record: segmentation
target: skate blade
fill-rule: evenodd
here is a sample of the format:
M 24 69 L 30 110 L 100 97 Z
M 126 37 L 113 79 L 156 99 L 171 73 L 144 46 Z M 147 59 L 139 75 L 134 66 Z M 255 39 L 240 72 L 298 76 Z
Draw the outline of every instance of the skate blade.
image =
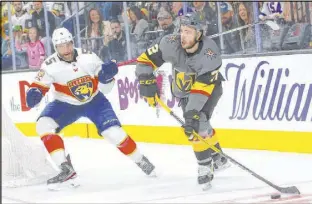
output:
M 80 185 L 79 181 L 77 177 L 76 177 L 74 178 L 73 178 L 61 183 L 49 184 L 48 185 L 48 190 L 53 191 L 59 191 L 65 188 L 78 188 Z
M 156 171 L 154 170 L 148 175 L 146 176 L 150 177 L 154 178 L 157 177 Z
M 214 169 L 214 173 L 216 174 L 222 172 L 230 167 L 231 167 L 231 163 L 229 162 L 226 163 L 226 164 L 221 167 L 217 168 L 219 169 Z
M 201 184 L 200 183 L 200 187 L 201 187 L 203 191 L 207 191 L 208 190 L 212 187 L 210 181 L 209 183 Z

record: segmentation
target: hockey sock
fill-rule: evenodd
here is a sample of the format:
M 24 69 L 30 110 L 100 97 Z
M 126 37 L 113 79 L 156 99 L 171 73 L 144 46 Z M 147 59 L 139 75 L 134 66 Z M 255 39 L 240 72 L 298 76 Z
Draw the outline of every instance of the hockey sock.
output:
M 210 135 L 211 136 L 206 135 L 206 137 L 203 136 L 204 141 L 197 140 L 192 142 L 193 149 L 199 165 L 206 165 L 210 164 L 212 157 L 212 156 L 214 153 L 214 151 L 210 148 L 213 144 L 214 146 L 218 145 L 218 139 L 214 130 L 213 130 Z M 207 142 L 204 142 L 205 141 Z
M 142 158 L 142 155 L 137 148 L 136 144 L 132 139 L 130 136 L 127 136 L 117 147 L 123 154 L 127 156 L 131 159 L 136 163 L 140 162 Z
M 46 134 L 40 137 L 50 155 L 53 161 L 55 162 L 57 166 L 60 166 L 63 162 L 67 161 L 66 158 L 65 153 L 65 149 L 63 140 L 59 135 L 50 133 L 51 134 Z

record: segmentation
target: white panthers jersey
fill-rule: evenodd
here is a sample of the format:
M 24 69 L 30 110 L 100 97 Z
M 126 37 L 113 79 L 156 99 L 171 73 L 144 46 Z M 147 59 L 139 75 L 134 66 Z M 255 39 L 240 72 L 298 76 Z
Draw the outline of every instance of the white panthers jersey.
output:
M 54 53 L 43 62 L 40 70 L 39 70 L 35 79 L 31 85 L 31 87 L 36 87 L 40 89 L 44 94 L 49 91 L 52 85 L 55 87 L 51 90 L 53 97 L 57 100 L 75 105 L 81 105 L 89 102 L 98 92 L 98 80 L 97 75 L 100 70 L 103 63 L 101 59 L 97 55 L 93 53 L 83 53 L 82 54 L 83 50 L 79 48 L 75 48 L 76 61 L 70 63 L 65 61 L 58 57 L 57 53 Z
M 269 17 L 277 13 L 280 14 L 284 13 L 283 12 L 284 6 L 284 2 L 280 2 L 276 1 L 278 2 L 270 1 L 272 2 L 265 2 L 264 1 L 263 6 L 260 13 L 260 18 L 265 16 Z

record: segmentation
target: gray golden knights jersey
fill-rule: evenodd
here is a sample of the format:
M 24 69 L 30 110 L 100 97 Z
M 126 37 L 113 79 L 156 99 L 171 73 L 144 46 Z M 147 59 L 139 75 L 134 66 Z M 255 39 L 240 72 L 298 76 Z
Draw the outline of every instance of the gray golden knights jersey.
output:
M 182 98 L 186 97 L 191 93 L 197 93 L 205 95 L 209 97 L 214 87 L 214 84 L 219 83 L 224 79 L 220 73 L 219 75 L 219 69 L 222 65 L 222 61 L 219 48 L 213 40 L 205 36 L 201 39 L 197 52 L 190 54 L 186 53 L 184 49 L 182 48 L 179 34 L 172 34 L 163 37 L 158 45 L 156 44 L 138 57 L 138 62 L 136 70 L 136 75 L 138 76 L 142 74 L 151 74 L 153 70 L 161 66 L 164 62 L 168 62 L 172 63 L 173 67 L 172 73 L 173 77 L 173 81 L 171 86 L 172 92 L 175 97 Z

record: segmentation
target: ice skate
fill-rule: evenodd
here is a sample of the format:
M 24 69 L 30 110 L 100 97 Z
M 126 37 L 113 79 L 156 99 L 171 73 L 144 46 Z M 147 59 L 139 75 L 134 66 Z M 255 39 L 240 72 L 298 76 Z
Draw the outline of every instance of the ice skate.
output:
M 198 168 L 198 184 L 200 185 L 203 190 L 209 190 L 207 189 L 211 188 L 211 181 L 213 180 L 214 176 L 213 161 L 208 165 L 199 165 Z
M 70 154 L 69 153 L 66 157 L 67 160 L 69 165 L 71 166 L 74 171 L 75 171 L 73 166 L 71 160 Z M 71 178 L 71 179 L 75 179 L 77 176 L 77 174 L 76 174 L 72 177 Z
M 156 177 L 156 174 L 154 170 L 155 168 L 155 167 L 143 154 L 143 156 L 140 162 L 136 163 L 142 170 L 145 174 L 151 177 Z
M 223 156 L 218 153 L 217 152 L 214 156 L 213 154 L 214 168 L 215 172 L 219 172 L 224 170 L 230 167 L 231 165 L 227 158 Z
M 79 185 L 76 181 L 76 179 L 72 179 L 76 177 L 76 173 L 72 167 L 69 162 L 63 162 L 60 167 L 61 171 L 58 175 L 52 178 L 47 181 L 48 189 L 51 190 L 60 190 L 61 186 L 63 186 L 63 184 L 69 184 L 69 186 L 74 187 L 78 187 Z

